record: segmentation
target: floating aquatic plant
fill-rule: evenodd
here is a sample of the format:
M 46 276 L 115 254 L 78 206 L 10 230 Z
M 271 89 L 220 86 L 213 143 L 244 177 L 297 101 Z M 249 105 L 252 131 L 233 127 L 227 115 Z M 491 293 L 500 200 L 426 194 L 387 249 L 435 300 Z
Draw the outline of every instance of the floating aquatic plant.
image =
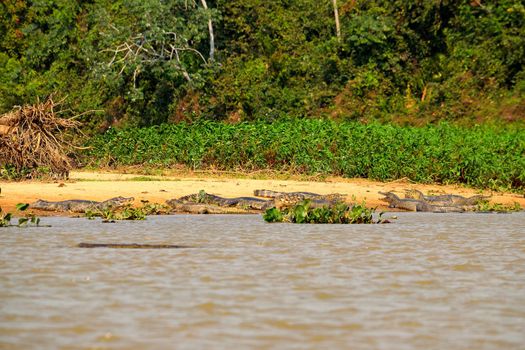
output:
M 115 220 L 145 220 L 147 215 L 156 215 L 168 213 L 168 209 L 165 205 L 153 203 L 149 203 L 148 201 L 144 201 L 142 207 L 134 207 L 130 204 L 124 206 L 120 208 L 111 208 L 100 210 L 90 210 L 86 211 L 85 216 L 89 219 L 93 219 L 100 216 L 104 222 L 115 222 Z
M 350 205 L 344 202 L 340 202 L 332 206 L 314 207 L 311 204 L 311 200 L 306 199 L 291 207 L 282 209 L 274 208 L 267 209 L 263 216 L 264 220 L 268 222 L 310 223 L 311 224 L 363 224 L 386 223 L 390 221 L 382 218 L 382 213 L 380 213 L 377 219 L 374 219 L 375 209 L 366 207 L 365 203 Z
M 491 203 L 488 201 L 483 201 L 476 206 L 476 211 L 481 212 L 496 212 L 501 213 L 521 211 L 522 209 L 521 205 L 517 202 L 512 203 L 514 204 Z
M 40 226 L 40 218 L 32 214 L 22 217 L 18 218 L 18 224 L 14 225 L 11 224 L 11 219 L 12 221 L 13 214 L 9 212 L 4 213 L 0 206 L 0 227 L 16 226 L 20 227 L 24 227 L 29 225 L 36 226 Z M 29 203 L 18 203 L 16 206 L 16 210 L 19 212 L 23 212 L 29 208 Z

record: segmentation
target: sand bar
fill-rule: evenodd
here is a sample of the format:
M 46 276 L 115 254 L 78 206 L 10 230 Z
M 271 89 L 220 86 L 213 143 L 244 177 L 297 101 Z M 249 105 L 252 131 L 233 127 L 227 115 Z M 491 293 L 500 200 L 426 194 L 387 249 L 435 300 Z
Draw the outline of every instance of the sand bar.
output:
M 364 179 L 327 178 L 322 181 L 271 179 L 249 179 L 232 176 L 205 174 L 185 174 L 173 176 L 148 176 L 128 173 L 76 171 L 71 173 L 70 179 L 66 181 L 28 181 L 14 182 L 0 181 L 0 206 L 4 211 L 13 211 L 17 203 L 31 203 L 38 199 L 57 201 L 72 199 L 83 199 L 101 201 L 117 196 L 134 197 L 137 207 L 143 199 L 153 203 L 165 203 L 166 200 L 176 198 L 203 190 L 210 193 L 225 197 L 253 196 L 254 189 L 269 189 L 277 191 L 306 191 L 322 194 L 341 193 L 346 195 L 349 202 L 354 198 L 359 202 L 365 200 L 367 205 L 382 210 L 387 209 L 386 203 L 380 200 L 379 191 L 395 191 L 402 194 L 405 189 L 412 188 L 418 189 L 426 193 L 452 193 L 467 196 L 479 194 L 480 190 L 451 185 L 435 185 L 415 184 L 408 181 L 381 182 Z M 520 194 L 483 191 L 484 194 L 493 196 L 491 201 L 495 203 L 510 204 L 517 202 L 525 208 L 525 198 Z

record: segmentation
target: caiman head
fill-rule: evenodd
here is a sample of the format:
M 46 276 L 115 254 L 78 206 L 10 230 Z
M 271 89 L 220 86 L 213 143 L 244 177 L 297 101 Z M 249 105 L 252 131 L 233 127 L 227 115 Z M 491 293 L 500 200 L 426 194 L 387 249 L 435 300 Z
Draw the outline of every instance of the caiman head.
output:
M 30 204 L 30 208 L 35 209 L 39 209 L 46 208 L 49 204 L 49 202 L 41 199 L 39 199 L 34 202 Z
M 386 201 L 390 203 L 393 201 L 401 199 L 397 196 L 397 195 L 390 191 L 388 192 L 383 192 L 379 191 L 378 193 L 386 197 L 380 199 Z

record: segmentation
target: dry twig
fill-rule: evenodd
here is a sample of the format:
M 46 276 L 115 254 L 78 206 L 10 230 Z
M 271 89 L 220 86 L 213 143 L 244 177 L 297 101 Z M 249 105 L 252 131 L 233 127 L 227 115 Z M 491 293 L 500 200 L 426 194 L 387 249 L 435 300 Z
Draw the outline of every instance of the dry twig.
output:
M 17 106 L 12 111 L 0 116 L 0 165 L 14 167 L 15 171 L 20 174 L 29 170 L 29 176 L 34 176 L 39 168 L 47 167 L 52 174 L 61 177 L 68 177 L 69 170 L 73 167 L 72 160 L 66 155 L 73 146 L 66 139 L 64 130 L 77 128 L 81 123 L 73 119 L 66 119 L 57 117 L 55 111 L 62 101 L 55 103 L 50 96 L 47 101 L 21 107 Z

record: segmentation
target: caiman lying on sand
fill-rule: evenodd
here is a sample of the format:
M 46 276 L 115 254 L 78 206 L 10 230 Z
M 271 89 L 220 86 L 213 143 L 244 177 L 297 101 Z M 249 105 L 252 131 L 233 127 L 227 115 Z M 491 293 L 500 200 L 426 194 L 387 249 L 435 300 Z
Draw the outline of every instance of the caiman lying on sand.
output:
M 392 192 L 378 192 L 386 197 L 382 199 L 389 203 L 389 207 L 394 208 L 403 209 L 408 211 L 427 212 L 445 213 L 456 212 L 462 212 L 466 210 L 459 206 L 433 205 L 421 200 L 410 198 L 401 199 L 397 195 Z
M 165 202 L 176 212 L 184 212 L 196 214 L 229 214 L 242 213 L 259 212 L 265 210 L 273 205 L 273 201 L 264 200 L 257 198 L 246 197 L 226 198 L 206 193 L 202 190 L 201 192 L 184 196 L 177 199 L 172 199 Z
M 281 210 L 285 208 L 289 208 L 304 200 L 308 200 L 310 208 L 326 207 L 330 207 L 341 201 L 333 199 L 327 199 L 323 196 L 311 197 L 307 197 L 297 194 L 290 193 L 286 194 L 280 195 L 274 198 L 273 203 L 276 208 Z
M 432 205 L 449 206 L 474 206 L 481 203 L 483 201 L 490 199 L 490 196 L 479 195 L 475 195 L 470 197 L 465 197 L 458 195 L 450 194 L 431 196 L 424 195 L 421 191 L 414 189 L 410 189 L 405 191 L 405 197 L 408 198 L 420 200 Z
M 323 195 L 310 192 L 279 192 L 270 190 L 261 190 L 254 190 L 254 195 L 256 196 L 268 198 L 273 198 L 273 205 L 279 209 L 293 206 L 299 202 L 307 199 L 310 200 L 310 207 L 315 207 L 332 206 L 339 202 L 343 202 L 345 198 L 344 195 L 337 193 Z
M 258 197 L 269 198 L 275 198 L 279 196 L 300 196 L 304 198 L 302 199 L 309 199 L 321 196 L 320 194 L 309 192 L 282 192 L 270 190 L 262 189 L 256 189 L 258 190 L 254 190 L 254 195 Z
M 324 195 L 319 194 L 310 192 L 281 192 L 269 190 L 261 189 L 263 190 L 254 190 L 254 195 L 258 197 L 269 198 L 273 198 L 273 199 L 281 197 L 282 198 L 288 197 L 289 198 L 293 198 L 298 200 L 311 199 L 315 199 L 331 201 L 344 201 L 345 195 L 337 193 L 332 193 Z
M 255 190 L 254 195 L 272 199 L 267 200 L 251 197 L 246 197 L 226 198 L 206 193 L 203 191 L 178 198 L 169 200 L 165 202 L 177 212 L 184 212 L 204 214 L 258 212 L 274 207 L 281 208 L 292 206 L 297 203 L 305 199 L 309 199 L 311 207 L 331 206 L 338 202 L 342 201 L 343 196 L 339 194 L 320 195 L 308 192 L 278 192 L 266 190 Z
M 133 202 L 134 198 L 132 197 L 127 198 L 123 197 L 115 197 L 101 202 L 86 200 L 80 200 L 76 199 L 53 202 L 40 199 L 29 205 L 31 209 L 34 209 L 50 211 L 57 211 L 66 212 L 83 213 L 89 210 L 100 210 L 115 209 L 131 203 Z
M 187 195 L 175 200 L 180 203 L 192 203 L 205 204 L 216 205 L 222 207 L 234 207 L 243 209 L 258 210 L 264 210 L 272 205 L 272 201 L 265 200 L 257 198 L 249 197 L 244 197 L 226 198 L 203 192 L 199 192 L 201 193 Z

